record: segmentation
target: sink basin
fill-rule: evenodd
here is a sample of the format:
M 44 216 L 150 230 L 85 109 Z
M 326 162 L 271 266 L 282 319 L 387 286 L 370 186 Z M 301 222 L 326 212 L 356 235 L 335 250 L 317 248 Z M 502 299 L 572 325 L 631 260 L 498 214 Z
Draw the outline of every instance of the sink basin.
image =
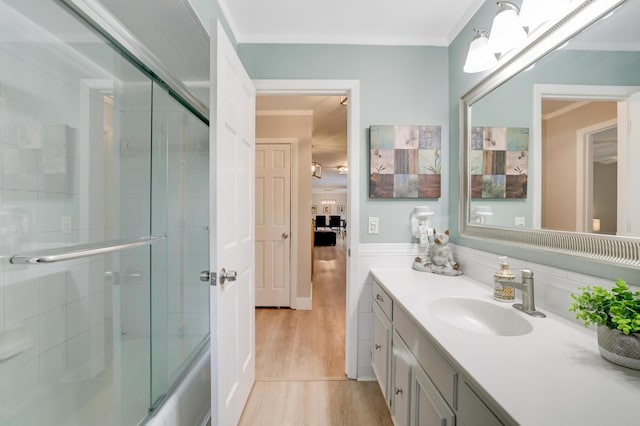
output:
M 429 303 L 429 311 L 435 318 L 467 331 L 479 334 L 502 336 L 519 336 L 531 332 L 533 328 L 529 321 L 509 305 L 501 306 L 485 301 L 475 299 L 450 297 L 437 299 Z

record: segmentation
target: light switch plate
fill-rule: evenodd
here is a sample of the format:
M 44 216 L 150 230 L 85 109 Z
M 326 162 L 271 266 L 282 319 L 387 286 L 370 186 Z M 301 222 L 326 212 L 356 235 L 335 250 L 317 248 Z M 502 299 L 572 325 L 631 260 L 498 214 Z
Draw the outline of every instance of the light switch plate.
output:
M 379 217 L 368 217 L 368 234 L 378 234 L 379 232 Z
M 520 216 L 516 216 L 518 217 L 515 217 L 515 226 L 521 226 L 521 227 L 525 226 L 525 217 Z

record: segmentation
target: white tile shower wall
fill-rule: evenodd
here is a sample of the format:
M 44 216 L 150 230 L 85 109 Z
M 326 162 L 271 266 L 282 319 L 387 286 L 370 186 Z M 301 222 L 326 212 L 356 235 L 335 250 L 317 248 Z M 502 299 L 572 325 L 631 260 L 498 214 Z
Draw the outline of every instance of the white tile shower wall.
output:
M 117 190 L 120 209 L 117 213 L 119 224 L 119 238 L 137 238 L 150 234 L 150 225 L 151 137 L 151 124 L 150 85 L 127 86 L 122 92 L 118 102 L 114 104 L 114 115 L 115 131 L 121 136 L 121 142 L 115 155 L 118 159 L 120 178 Z M 126 255 L 119 258 L 120 271 L 118 282 L 121 299 L 121 333 L 130 337 L 148 338 L 150 331 L 150 281 L 149 269 L 150 263 L 149 248 L 127 250 Z
M 360 297 L 358 305 L 358 340 L 357 369 L 358 379 L 363 380 L 374 378 L 371 361 L 373 327 L 372 288 L 373 280 L 370 274 L 371 268 L 410 268 L 415 256 L 424 252 L 415 244 L 360 244 L 358 283 L 360 288 Z M 613 281 L 509 257 L 510 268 L 515 272 L 525 268 L 533 270 L 535 278 L 536 292 L 536 305 L 538 309 L 558 315 L 571 321 L 576 321 L 573 313 L 568 311 L 571 293 L 577 291 L 578 286 L 591 285 L 598 285 L 608 288 L 613 287 Z M 452 246 L 455 258 L 459 262 L 465 275 L 487 286 L 488 292 L 493 290 L 493 275 L 499 265 L 498 255 L 462 246 Z
M 104 198 L 99 188 L 104 186 L 104 160 L 98 162 L 102 148 L 102 128 L 92 128 L 73 101 L 60 103 L 60 99 L 77 100 L 83 96 L 83 92 L 71 67 L 49 62 L 41 64 L 26 50 L 12 52 L 0 51 L 0 161 L 0 255 L 5 258 L 19 253 L 86 242 L 91 229 L 99 236 L 104 234 Z M 79 262 L 53 265 L 24 266 L 10 265 L 5 260 L 0 267 L 0 328 L 26 323 L 32 344 L 28 349 L 6 361 L 0 362 L 0 408 L 17 406 L 37 394 L 42 387 L 67 377 L 70 371 L 84 367 L 91 358 L 94 373 L 104 370 L 103 354 L 104 338 L 104 265 Z M 94 324 L 96 329 L 102 329 L 101 345 L 94 345 L 90 339 L 79 341 L 73 327 Z M 62 233 L 62 216 L 71 216 L 72 233 Z M 91 183 L 92 197 L 81 182 Z M 74 313 L 81 313 L 76 320 L 72 317 Z M 99 140 L 91 139 L 98 134 Z

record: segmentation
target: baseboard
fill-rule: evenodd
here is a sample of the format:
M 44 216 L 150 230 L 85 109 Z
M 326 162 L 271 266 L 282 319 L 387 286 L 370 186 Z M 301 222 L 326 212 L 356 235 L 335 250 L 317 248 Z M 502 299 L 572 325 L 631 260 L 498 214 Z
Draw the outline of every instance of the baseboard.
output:
M 296 301 L 296 309 L 299 310 L 311 310 L 312 308 L 312 298 L 310 297 L 308 298 L 297 298 Z
M 377 381 L 377 378 L 372 376 L 365 376 L 363 377 L 359 377 L 358 376 L 357 381 L 367 382 L 365 381 Z
M 310 284 L 310 296 L 307 298 L 299 297 L 295 299 L 295 309 L 298 310 L 312 310 L 313 285 L 313 281 Z

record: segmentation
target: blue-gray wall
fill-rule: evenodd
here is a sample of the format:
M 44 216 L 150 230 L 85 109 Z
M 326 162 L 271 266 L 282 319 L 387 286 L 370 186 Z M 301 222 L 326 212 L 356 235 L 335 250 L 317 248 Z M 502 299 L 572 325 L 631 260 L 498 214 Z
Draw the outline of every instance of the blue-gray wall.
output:
M 442 187 L 442 197 L 438 200 L 369 200 L 369 126 L 374 125 L 414 125 L 421 124 L 442 126 L 443 144 L 442 165 L 448 164 L 449 115 L 447 110 L 448 96 L 448 64 L 447 47 L 406 47 L 325 45 L 239 44 L 238 54 L 252 79 L 320 79 L 359 80 L 361 104 L 360 174 L 360 241 L 364 243 L 407 243 L 412 241 L 409 223 L 409 214 L 416 205 L 430 205 L 436 213 L 433 223 L 438 230 L 449 225 L 448 202 L 449 188 L 448 183 L 449 169 L 443 166 Z M 376 235 L 366 235 L 366 219 L 369 215 L 380 217 L 380 233 Z

